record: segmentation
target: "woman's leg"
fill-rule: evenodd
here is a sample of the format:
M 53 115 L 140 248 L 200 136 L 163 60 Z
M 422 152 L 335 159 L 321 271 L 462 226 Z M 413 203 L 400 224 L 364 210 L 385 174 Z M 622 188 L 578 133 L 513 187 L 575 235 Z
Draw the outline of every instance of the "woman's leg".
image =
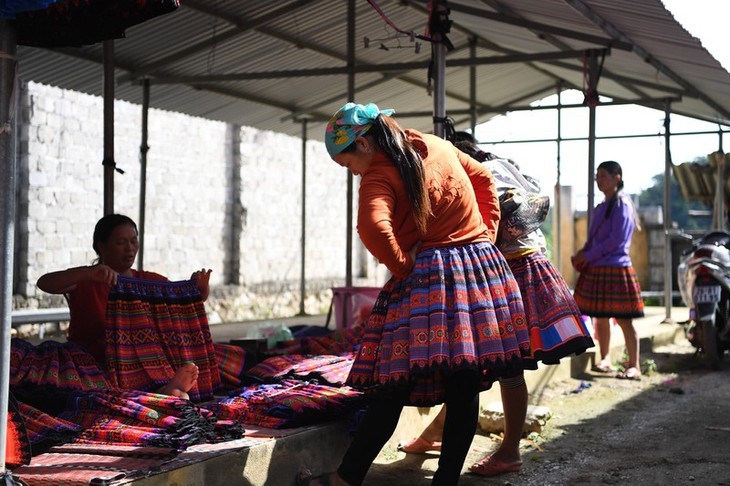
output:
M 414 438 L 399 446 L 399 449 L 407 453 L 425 453 L 429 451 L 440 451 L 446 412 L 446 405 L 443 405 L 437 414 L 422 432 L 419 436 Z
M 599 344 L 599 350 L 601 359 L 601 363 L 606 363 L 610 366 L 610 359 L 609 355 L 610 349 L 610 334 L 611 332 L 609 318 L 598 318 L 594 318 L 594 322 L 596 334 Z
M 478 375 L 474 372 L 457 372 L 449 378 L 446 393 L 446 402 L 447 408 L 443 432 L 443 443 L 438 467 L 433 479 L 432 485 L 453 485 L 457 484 L 464 463 L 476 431 L 479 409 L 479 396 Z
M 528 400 L 528 390 L 524 379 L 524 375 L 521 372 L 518 377 L 508 378 L 500 381 L 500 386 L 505 422 L 504 438 L 500 446 L 492 456 L 502 462 L 511 463 L 519 461 L 521 457 L 519 450 L 520 441 L 524 427 L 527 410 Z
M 447 406 L 444 405 L 436 416 L 420 435 L 421 438 L 429 442 L 438 442 L 442 441 L 443 435 L 443 430 L 446 416 Z
M 628 360 L 625 366 L 625 372 L 628 372 L 629 369 L 634 368 L 640 373 L 639 360 L 639 341 L 638 334 L 633 324 L 632 319 L 617 319 L 617 323 L 621 327 L 624 337 Z M 636 373 L 632 371 L 632 375 Z
M 469 468 L 472 473 L 488 476 L 494 476 L 507 472 L 515 472 L 520 470 L 522 463 L 519 446 L 527 410 L 528 394 L 523 372 L 520 372 L 518 376 L 501 379 L 500 384 L 505 423 L 504 438 L 498 449 L 493 453 L 474 464 Z
M 371 401 L 353 441 L 345 454 L 337 471 L 338 476 L 351 485 L 358 485 L 362 483 L 371 465 L 386 442 L 392 435 L 398 423 L 403 407 L 404 400 L 402 396 L 379 397 Z

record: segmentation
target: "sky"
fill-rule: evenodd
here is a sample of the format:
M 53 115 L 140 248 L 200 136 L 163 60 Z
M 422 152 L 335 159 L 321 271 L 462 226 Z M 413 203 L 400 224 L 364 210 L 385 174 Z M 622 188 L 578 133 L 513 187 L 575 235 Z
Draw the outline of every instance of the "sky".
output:
M 730 44 L 727 27 L 730 16 L 730 0 L 662 0 L 666 7 L 688 32 L 699 39 L 704 47 L 726 68 L 730 72 Z M 636 194 L 653 184 L 653 176 L 664 173 L 665 150 L 663 137 L 600 140 L 596 142 L 596 163 L 606 160 L 615 160 L 622 164 L 626 192 Z M 476 127 L 476 137 L 481 141 L 504 141 L 540 138 L 556 138 L 556 110 L 543 110 L 530 112 L 516 112 L 495 118 Z M 557 144 L 553 142 L 486 144 L 481 147 L 485 150 L 515 160 L 523 172 L 539 179 L 544 193 L 551 196 L 558 177 L 557 161 Z M 663 133 L 664 112 L 636 106 L 600 107 L 597 111 L 597 132 L 599 136 L 611 135 Z M 588 146 L 586 141 L 561 142 L 560 165 L 560 185 L 572 185 L 576 210 L 585 210 L 587 206 L 587 178 L 586 165 Z M 717 134 L 676 136 L 671 139 L 670 147 L 673 164 L 692 161 L 718 149 L 719 142 Z M 563 110 L 561 125 L 563 137 L 588 137 L 588 109 Z M 671 116 L 671 132 L 717 131 L 718 125 L 676 115 Z M 582 103 L 583 95 L 576 91 L 562 94 L 562 103 Z M 557 104 L 557 96 L 552 96 L 538 102 L 542 104 Z M 724 148 L 730 147 L 730 134 L 724 136 Z M 602 195 L 596 190 L 595 203 L 600 202 Z

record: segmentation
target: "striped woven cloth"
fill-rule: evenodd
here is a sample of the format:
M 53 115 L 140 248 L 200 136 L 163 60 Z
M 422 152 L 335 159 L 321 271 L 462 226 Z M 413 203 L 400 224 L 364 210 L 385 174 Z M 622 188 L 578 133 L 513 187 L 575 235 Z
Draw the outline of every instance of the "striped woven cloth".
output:
M 213 390 L 220 386 L 221 380 L 204 306 L 200 293 L 193 281 L 166 282 L 135 279 L 120 276 L 116 285 L 111 289 L 107 306 L 106 325 L 106 367 L 111 383 L 118 388 L 150 391 L 158 389 L 170 381 L 176 369 L 187 362 L 194 362 L 199 370 L 198 382 L 188 393 L 193 401 L 207 400 L 213 397 Z
M 166 395 L 136 391 L 108 390 L 110 391 L 82 392 L 76 393 L 69 398 L 66 411 L 60 414 L 59 418 L 82 426 L 84 430 L 74 442 L 85 444 L 116 445 L 120 444 L 174 448 L 179 450 L 195 444 L 240 438 L 243 434 L 242 426 L 228 422 L 225 432 L 216 426 L 216 418 L 211 411 L 201 408 L 186 400 Z

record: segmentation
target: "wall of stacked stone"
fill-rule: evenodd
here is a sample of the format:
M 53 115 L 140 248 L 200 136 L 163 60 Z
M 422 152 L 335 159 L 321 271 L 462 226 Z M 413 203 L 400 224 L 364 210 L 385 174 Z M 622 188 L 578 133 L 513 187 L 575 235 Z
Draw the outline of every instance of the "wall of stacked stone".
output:
M 300 295 L 302 207 L 302 140 L 288 135 L 152 109 L 149 114 L 144 252 L 144 267 L 175 280 L 187 279 L 195 269 L 212 268 L 211 295 L 207 306 L 225 321 L 294 315 L 299 309 Z M 14 308 L 58 306 L 63 301 L 37 290 L 35 283 L 40 275 L 50 271 L 89 264 L 96 258 L 91 246 L 94 223 L 103 215 L 103 111 L 102 98 L 34 83 L 23 84 L 20 95 L 14 282 Z M 346 171 L 330 161 L 318 132 L 306 143 L 306 233 L 305 272 L 307 284 L 306 313 L 326 312 L 330 297 L 329 288 L 344 283 L 346 248 Z M 119 100 L 115 104 L 114 150 L 117 167 L 125 172 L 115 175 L 114 210 L 140 221 L 140 180 L 141 106 Z M 356 243 L 354 260 L 366 262 L 353 267 L 359 285 L 381 284 L 385 275 L 371 258 L 364 258 L 363 248 Z

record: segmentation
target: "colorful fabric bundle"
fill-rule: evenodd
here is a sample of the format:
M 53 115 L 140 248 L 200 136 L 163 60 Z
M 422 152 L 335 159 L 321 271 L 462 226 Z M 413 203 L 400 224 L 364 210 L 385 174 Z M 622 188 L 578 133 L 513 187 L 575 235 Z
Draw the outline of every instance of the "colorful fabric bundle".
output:
M 502 249 L 504 244 L 510 244 L 517 240 L 538 229 L 546 217 L 549 211 L 549 197 L 534 193 L 527 192 L 519 189 L 509 189 L 499 196 L 501 214 L 498 231 L 497 246 Z
M 324 355 L 310 357 L 301 355 L 276 356 L 268 358 L 251 368 L 246 374 L 250 377 L 265 383 L 276 381 L 288 376 L 297 379 L 322 381 L 333 386 L 343 385 L 351 369 L 354 358 L 353 352 L 342 356 Z
M 54 417 L 41 411 L 34 407 L 23 403 L 19 403 L 19 410 L 25 422 L 28 433 L 29 440 L 34 454 L 37 455 L 46 451 L 51 447 L 64 444 L 69 442 L 79 435 L 83 429 L 82 427 L 62 419 Z
M 31 458 L 31 445 L 26 425 L 19 408 L 19 404 L 11 393 L 8 397 L 8 403 L 6 435 L 5 464 L 11 467 L 30 464 Z
M 246 357 L 246 353 L 244 349 L 238 346 L 228 344 L 214 343 L 215 354 L 220 374 L 222 387 L 228 389 L 239 388 L 243 383 L 243 379 L 245 375 L 244 368 Z
M 340 355 L 358 350 L 364 333 L 364 326 L 360 325 L 332 332 L 331 334 L 325 336 L 302 338 L 302 354 L 323 355 Z
M 197 286 L 191 281 L 172 282 L 139 280 L 120 276 L 115 286 L 111 289 L 107 306 L 106 327 L 106 347 L 107 373 L 113 386 L 127 390 L 156 390 L 169 382 L 177 368 L 187 362 L 194 362 L 199 370 L 197 383 L 188 393 L 192 401 L 208 400 L 213 397 L 213 390 L 220 386 L 221 380 L 204 306 Z
M 25 12 L 18 12 L 16 16 L 17 44 L 41 47 L 69 47 L 93 44 L 106 40 L 125 37 L 125 29 L 150 19 L 176 10 L 179 6 L 179 0 L 59 0 L 49 5 L 48 1 L 44 2 L 48 8 Z
M 11 340 L 10 377 L 10 387 L 31 386 L 43 388 L 48 387 L 75 390 L 101 390 L 108 389 L 111 385 L 109 381 L 92 356 L 81 347 L 71 342 L 61 343 L 54 341 L 45 341 L 36 346 L 24 340 L 15 338 Z
M 216 430 L 216 419 L 210 410 L 201 409 L 189 401 L 172 396 L 136 391 L 111 390 L 107 392 L 76 393 L 69 399 L 67 411 L 60 414 L 60 418 L 82 426 L 84 430 L 74 443 L 117 445 L 122 444 L 183 449 L 190 445 L 218 440 L 222 437 L 238 438 L 242 437 L 242 428 L 238 436 L 232 423 L 226 434 L 221 430 Z
M 271 428 L 282 428 L 303 426 L 327 418 L 342 416 L 354 405 L 361 401 L 362 394 L 347 387 L 335 387 L 288 379 L 276 384 L 251 386 L 241 390 L 237 396 L 210 405 L 210 409 L 220 418 Z

